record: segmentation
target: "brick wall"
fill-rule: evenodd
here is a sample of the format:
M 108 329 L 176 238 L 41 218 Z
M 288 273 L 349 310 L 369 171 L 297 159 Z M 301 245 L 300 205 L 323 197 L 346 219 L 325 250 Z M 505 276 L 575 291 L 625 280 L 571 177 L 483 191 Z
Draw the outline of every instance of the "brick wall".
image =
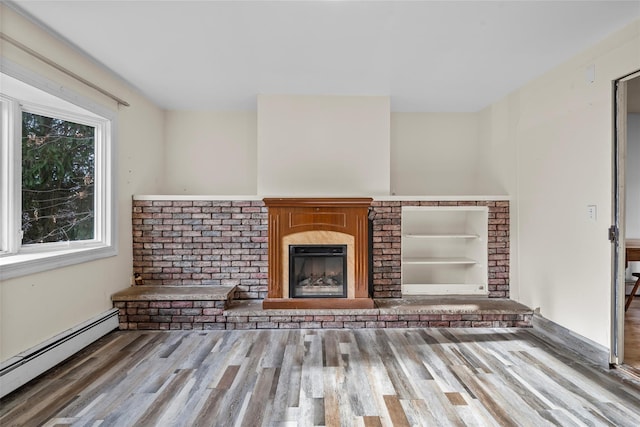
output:
M 262 201 L 209 201 L 133 200 L 133 271 L 140 274 L 145 285 L 238 285 L 237 299 L 264 299 L 267 291 L 267 211 Z M 509 201 L 374 201 L 372 205 L 376 215 L 373 224 L 373 276 L 374 298 L 401 297 L 401 206 L 489 206 L 489 236 L 488 247 L 489 297 L 509 298 Z
M 294 309 L 294 314 L 277 312 L 276 314 L 256 313 L 247 315 L 224 310 L 222 301 L 121 301 L 114 304 L 120 311 L 120 330 L 171 330 L 272 329 L 354 329 L 369 328 L 480 327 L 504 328 L 509 327 L 531 327 L 532 312 L 508 313 L 487 313 L 429 314 L 407 313 L 387 314 L 374 310 L 364 310 L 366 314 L 335 314 L 330 315 L 302 314 Z
M 267 291 L 267 212 L 262 201 L 161 201 L 133 200 L 133 271 L 140 274 L 145 285 L 233 285 L 237 287 L 236 299 L 264 299 Z

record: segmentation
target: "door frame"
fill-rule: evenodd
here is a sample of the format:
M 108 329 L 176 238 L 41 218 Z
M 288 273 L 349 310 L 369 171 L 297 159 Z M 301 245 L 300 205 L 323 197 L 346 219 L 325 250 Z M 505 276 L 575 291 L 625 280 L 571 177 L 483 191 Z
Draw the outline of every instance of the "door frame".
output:
M 624 362 L 625 274 L 625 167 L 626 158 L 627 138 L 627 81 L 640 77 L 640 70 L 636 70 L 613 81 L 613 145 L 612 165 L 613 169 L 612 196 L 612 224 L 609 235 L 612 245 L 612 281 L 611 310 L 612 314 L 610 363 L 615 366 Z

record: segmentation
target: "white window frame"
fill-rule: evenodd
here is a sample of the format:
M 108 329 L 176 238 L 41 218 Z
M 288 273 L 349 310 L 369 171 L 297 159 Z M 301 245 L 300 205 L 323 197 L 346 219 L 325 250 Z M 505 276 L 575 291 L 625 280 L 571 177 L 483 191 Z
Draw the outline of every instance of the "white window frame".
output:
M 95 104 L 63 87 L 15 66 L 8 68 L 5 61 L 0 71 L 5 74 L 83 109 L 90 113 L 85 115 L 55 107 L 16 99 L 0 94 L 0 149 L 2 155 L 0 159 L 0 243 L 0 280 L 31 274 L 117 255 L 117 226 L 114 162 L 116 126 L 116 113 Z M 21 166 L 21 150 L 22 111 L 58 118 L 95 127 L 94 227 L 94 238 L 89 240 L 22 245 Z

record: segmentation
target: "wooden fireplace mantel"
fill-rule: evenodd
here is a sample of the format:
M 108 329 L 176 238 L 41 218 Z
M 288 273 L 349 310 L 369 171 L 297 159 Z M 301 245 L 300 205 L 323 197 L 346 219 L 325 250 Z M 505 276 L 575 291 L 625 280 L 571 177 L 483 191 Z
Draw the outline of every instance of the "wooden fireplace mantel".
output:
M 264 202 L 268 210 L 268 290 L 267 297 L 263 302 L 263 308 L 281 309 L 286 308 L 298 309 L 305 308 L 373 308 L 374 304 L 369 294 L 368 247 L 368 213 L 372 198 L 265 198 Z M 353 266 L 353 283 L 347 284 L 354 289 L 350 298 L 285 298 L 289 284 L 285 282 L 283 255 L 283 240 L 286 236 L 312 231 L 330 231 L 353 236 L 354 261 Z

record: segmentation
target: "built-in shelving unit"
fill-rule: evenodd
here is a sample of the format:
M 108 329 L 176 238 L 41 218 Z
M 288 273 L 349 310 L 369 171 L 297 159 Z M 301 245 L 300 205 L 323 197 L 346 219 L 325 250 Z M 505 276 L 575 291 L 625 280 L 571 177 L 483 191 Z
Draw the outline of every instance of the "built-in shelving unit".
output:
M 445 294 L 468 295 L 486 295 L 488 291 L 488 249 L 487 245 L 488 235 L 488 208 L 480 206 L 429 207 L 405 206 L 402 210 L 402 295 L 432 295 Z

